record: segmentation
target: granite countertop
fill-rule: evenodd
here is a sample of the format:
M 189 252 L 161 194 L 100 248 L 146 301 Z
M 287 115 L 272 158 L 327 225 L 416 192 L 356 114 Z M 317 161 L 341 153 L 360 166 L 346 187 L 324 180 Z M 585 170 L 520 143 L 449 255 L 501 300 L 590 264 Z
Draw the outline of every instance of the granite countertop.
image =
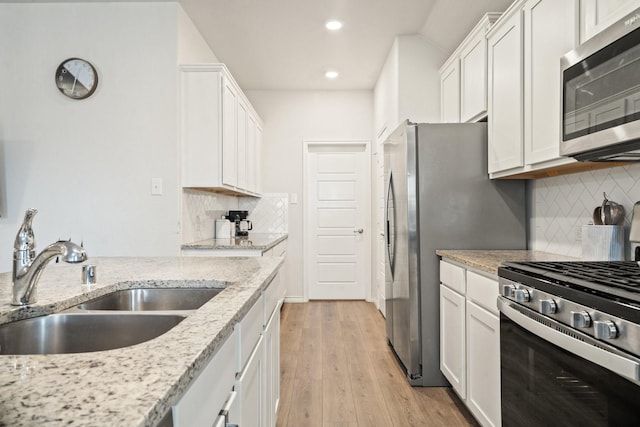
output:
M 175 257 L 171 258 L 92 258 L 87 262 L 97 266 L 97 283 L 88 290 L 80 286 L 81 266 L 54 262 L 46 267 L 38 285 L 38 303 L 27 307 L 14 307 L 9 304 L 11 296 L 11 273 L 0 273 L 0 324 L 19 319 L 62 311 L 79 303 L 119 289 L 146 287 L 223 287 L 223 291 L 166 333 L 154 339 L 137 345 L 113 350 L 87 353 L 48 355 L 0 355 L 0 426 L 68 425 L 81 426 L 111 425 L 126 426 L 155 426 L 181 396 L 233 330 L 233 325 L 243 317 L 276 273 L 283 261 L 280 257 L 224 258 L 214 257 Z
M 512 261 L 577 261 L 577 258 L 539 251 L 521 250 L 436 250 L 436 254 L 444 258 L 496 275 L 498 274 L 498 267 L 505 262 Z
M 250 233 L 249 236 L 221 239 L 212 238 L 181 245 L 181 249 L 223 249 L 246 250 L 260 250 L 265 251 L 270 249 L 287 238 L 288 234 L 266 233 Z

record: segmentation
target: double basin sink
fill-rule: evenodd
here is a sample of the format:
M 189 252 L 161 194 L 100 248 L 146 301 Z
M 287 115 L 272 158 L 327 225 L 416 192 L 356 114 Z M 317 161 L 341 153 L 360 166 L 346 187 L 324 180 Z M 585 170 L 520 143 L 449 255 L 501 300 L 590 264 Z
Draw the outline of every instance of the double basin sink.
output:
M 185 319 L 190 310 L 196 310 L 223 290 L 219 288 L 148 288 L 119 290 L 80 304 L 65 312 L 22 320 L 0 326 L 0 355 L 53 354 L 93 352 L 127 347 L 153 339 L 165 333 Z

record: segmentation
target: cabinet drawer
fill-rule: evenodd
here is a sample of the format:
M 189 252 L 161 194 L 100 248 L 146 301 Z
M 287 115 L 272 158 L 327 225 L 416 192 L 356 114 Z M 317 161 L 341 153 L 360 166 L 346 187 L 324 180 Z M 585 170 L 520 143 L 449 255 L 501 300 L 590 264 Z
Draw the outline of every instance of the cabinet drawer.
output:
M 499 313 L 496 303 L 499 292 L 499 287 L 497 279 L 493 279 L 467 270 L 467 299 L 474 301 L 477 304 L 497 315 Z
M 464 268 L 453 265 L 444 261 L 440 261 L 440 279 L 441 283 L 461 294 L 465 295 L 465 272 Z
M 264 313 L 264 294 L 259 298 L 245 316 L 235 327 L 238 333 L 237 339 L 238 341 L 238 362 L 236 366 L 236 371 L 240 373 L 245 365 L 260 336 L 263 329 Z
M 235 371 L 232 367 L 236 364 L 236 331 L 234 331 L 200 374 L 193 382 L 176 405 L 172 407 L 173 417 L 173 425 L 177 427 L 211 426 L 223 407 L 235 382 Z

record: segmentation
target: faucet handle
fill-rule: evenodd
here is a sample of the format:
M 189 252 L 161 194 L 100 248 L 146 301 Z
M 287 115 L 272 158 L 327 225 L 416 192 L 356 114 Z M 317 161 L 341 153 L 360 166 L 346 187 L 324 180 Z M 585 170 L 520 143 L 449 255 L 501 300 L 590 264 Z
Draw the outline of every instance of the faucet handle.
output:
M 35 239 L 32 227 L 32 223 L 33 217 L 39 212 L 35 209 L 31 208 L 26 210 L 22 225 L 18 231 L 14 244 L 14 250 L 23 251 L 35 250 Z

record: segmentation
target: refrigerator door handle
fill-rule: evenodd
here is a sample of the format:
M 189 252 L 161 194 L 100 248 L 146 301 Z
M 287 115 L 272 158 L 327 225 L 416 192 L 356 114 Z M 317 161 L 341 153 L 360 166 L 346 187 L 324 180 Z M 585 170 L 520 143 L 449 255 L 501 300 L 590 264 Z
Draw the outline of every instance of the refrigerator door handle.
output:
M 389 178 L 387 193 L 385 214 L 386 218 L 386 238 L 387 254 L 389 261 L 391 276 L 392 280 L 395 275 L 395 228 L 395 198 L 393 182 L 393 173 L 390 173 Z

